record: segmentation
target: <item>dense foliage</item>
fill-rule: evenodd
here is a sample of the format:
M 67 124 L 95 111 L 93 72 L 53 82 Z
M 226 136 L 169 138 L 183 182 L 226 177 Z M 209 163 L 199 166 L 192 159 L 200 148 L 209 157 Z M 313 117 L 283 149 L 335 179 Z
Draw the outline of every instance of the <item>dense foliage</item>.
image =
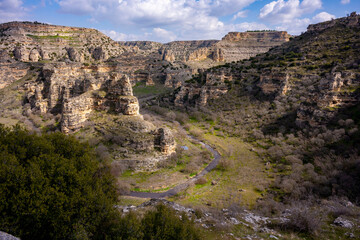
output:
M 121 239 L 141 239 L 148 240 L 152 239 L 161 240 L 179 239 L 188 240 L 194 240 L 201 239 L 198 229 L 194 225 L 193 221 L 189 220 L 187 216 L 184 214 L 179 218 L 173 209 L 169 208 L 162 204 L 158 204 L 154 210 L 147 211 L 143 217 L 144 218 L 139 218 L 139 216 L 133 213 L 128 214 L 122 219 L 121 224 L 117 237 Z
M 56 133 L 40 136 L 26 132 L 17 126 L 13 130 L 0 125 L 0 219 L 0 229 L 25 239 L 73 239 L 78 238 L 85 239 L 90 236 L 95 239 L 101 239 L 106 230 L 106 225 L 113 213 L 113 205 L 116 199 L 115 190 L 112 179 L 106 168 L 100 166 L 90 148 L 85 144 L 78 142 L 75 138 Z
M 94 152 L 87 144 L 81 143 L 73 137 L 64 135 L 60 133 L 45 134 L 40 136 L 28 132 L 17 126 L 12 129 L 0 125 L 0 230 L 10 233 L 23 239 L 163 239 L 200 239 L 191 220 L 184 216 L 180 219 L 175 212 L 162 205 L 158 206 L 155 211 L 148 211 L 142 219 L 134 213 L 122 217 L 115 207 L 116 201 L 116 193 L 113 179 L 109 173 L 108 168 L 99 163 Z

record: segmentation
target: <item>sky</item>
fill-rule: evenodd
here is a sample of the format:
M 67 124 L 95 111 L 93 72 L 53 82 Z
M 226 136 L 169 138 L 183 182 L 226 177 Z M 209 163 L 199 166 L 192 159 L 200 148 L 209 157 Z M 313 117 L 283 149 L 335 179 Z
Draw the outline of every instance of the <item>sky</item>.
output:
M 116 41 L 147 40 L 165 42 L 181 40 L 220 39 L 229 32 L 234 31 L 261 30 L 283 30 L 295 36 L 305 31 L 308 25 L 345 16 L 353 11 L 360 12 L 360 0 L 220 0 L 0 0 L 0 23 L 12 21 L 36 21 L 50 24 L 79 27 L 96 28 Z

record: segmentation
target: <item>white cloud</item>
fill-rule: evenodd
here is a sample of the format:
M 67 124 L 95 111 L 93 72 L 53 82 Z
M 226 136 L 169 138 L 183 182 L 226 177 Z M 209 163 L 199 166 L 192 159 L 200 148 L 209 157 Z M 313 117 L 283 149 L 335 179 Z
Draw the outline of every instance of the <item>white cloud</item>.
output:
M 244 11 L 240 11 L 233 16 L 232 20 L 235 20 L 239 18 L 243 18 L 247 17 L 247 15 L 248 11 L 246 10 Z
M 219 20 L 220 16 L 236 13 L 241 17 L 241 10 L 256 0 L 58 0 L 61 12 L 66 13 L 82 15 L 89 15 L 92 22 L 108 20 L 121 29 L 143 29 L 143 32 L 148 32 L 148 36 L 155 36 L 164 37 L 166 34 L 160 35 L 159 29 L 163 29 L 169 33 L 166 38 L 170 40 L 175 36 L 170 34 L 170 30 L 177 35 L 177 39 L 221 38 L 225 28 L 229 27 Z M 165 38 L 158 39 L 163 41 Z M 143 33 L 139 36 L 145 36 Z
M 177 37 L 173 32 L 165 30 L 166 29 L 158 28 L 154 28 L 153 31 L 154 36 L 162 42 L 167 42 L 174 41 Z
M 108 36 L 112 39 L 116 41 L 128 41 L 133 40 L 130 35 L 129 35 L 122 33 L 117 32 L 113 30 L 101 30 L 101 32 Z
M 265 5 L 260 11 L 259 17 L 264 20 L 268 21 L 275 24 L 284 23 L 290 23 L 294 19 L 299 17 L 305 14 L 311 13 L 318 9 L 322 8 L 322 4 L 321 0 L 304 0 L 301 2 L 298 0 L 290 0 L 286 1 L 282 0 L 277 0 Z
M 345 4 L 343 5 L 348 4 L 350 3 L 350 0 L 341 0 L 341 4 Z
M 29 11 L 24 7 L 23 6 L 23 2 L 20 0 L 0 0 L 0 22 L 17 21 L 22 20 L 26 16 L 26 12 Z
M 309 24 L 313 24 L 321 22 L 330 20 L 336 18 L 335 16 L 330 14 L 326 12 L 321 12 L 310 19 L 310 18 L 297 19 L 293 19 L 291 23 L 291 25 L 287 24 L 283 24 L 277 27 L 276 26 L 276 30 L 281 30 L 288 31 L 290 34 L 297 35 L 303 32 L 305 32 Z
M 148 32 L 144 32 L 141 34 L 127 34 L 118 32 L 114 30 L 101 30 L 101 32 L 105 34 L 115 41 L 142 41 L 146 40 L 162 42 L 164 43 L 167 42 L 174 41 L 177 37 L 173 32 L 160 28 L 155 28 Z
M 334 15 L 330 14 L 326 12 L 322 12 L 316 15 L 312 18 L 312 23 L 317 23 L 332 20 L 330 19 L 334 19 L 337 17 Z
M 269 30 L 269 28 L 264 24 L 259 23 L 255 22 L 244 22 L 242 23 L 233 25 L 231 30 L 230 28 L 229 31 L 238 31 L 240 32 L 250 30 Z

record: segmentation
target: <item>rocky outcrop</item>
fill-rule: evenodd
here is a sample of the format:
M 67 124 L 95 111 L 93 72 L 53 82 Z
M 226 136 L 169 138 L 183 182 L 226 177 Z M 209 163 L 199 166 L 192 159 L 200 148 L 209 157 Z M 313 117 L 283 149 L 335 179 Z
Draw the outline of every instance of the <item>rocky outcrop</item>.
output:
M 137 98 L 133 96 L 119 96 L 116 105 L 115 111 L 119 113 L 121 113 L 125 115 L 130 115 L 135 116 L 139 115 L 139 103 Z
M 115 72 L 115 68 L 104 65 L 99 65 L 96 67 L 85 67 L 78 63 L 59 63 L 55 64 L 48 64 L 43 67 L 39 78 L 36 83 L 32 83 L 27 84 L 27 100 L 34 111 L 39 111 L 42 113 L 50 112 L 54 114 L 62 113 L 62 118 L 61 127 L 63 132 L 75 131 L 81 128 L 89 115 L 94 108 L 103 109 L 111 109 L 117 113 L 127 115 L 139 115 L 139 105 L 136 97 L 133 96 L 132 87 L 128 77 Z M 105 94 L 91 94 L 95 91 L 103 91 Z
M 205 106 L 210 99 L 216 99 L 226 93 L 227 93 L 228 89 L 227 84 L 233 81 L 233 76 L 230 69 L 221 69 L 218 71 L 209 71 L 205 72 L 201 71 L 200 72 L 197 78 L 198 85 L 194 85 L 193 82 L 182 86 L 179 91 L 175 93 L 174 100 L 175 106 L 181 107 L 185 105 Z
M 316 24 L 310 24 L 307 29 L 308 32 L 319 32 L 329 28 L 333 27 L 338 24 L 343 26 L 350 27 L 359 26 L 360 24 L 360 15 L 356 14 L 356 12 L 352 12 L 348 17 L 333 19 L 329 21 L 323 22 Z
M 103 61 L 108 59 L 108 52 L 103 49 L 103 47 L 97 47 L 95 48 L 91 48 L 90 51 L 92 53 L 92 57 L 96 60 L 99 61 Z
M 191 79 L 192 76 L 190 68 L 185 70 L 179 71 L 170 71 L 172 70 L 166 71 L 165 80 L 164 84 L 166 87 L 177 88 L 183 85 L 186 80 Z
M 236 61 L 253 57 L 261 53 L 267 52 L 270 48 L 281 45 L 285 42 L 289 41 L 290 35 L 283 31 L 272 31 L 268 32 L 230 32 L 224 37 L 216 45 L 216 51 L 214 51 L 213 58 L 214 61 L 225 61 L 227 62 Z
M 21 61 L 29 61 L 29 57 L 30 53 L 29 50 L 24 47 L 16 47 L 13 52 L 15 59 Z
M 179 61 L 185 62 L 192 61 L 201 61 L 207 59 L 209 54 L 210 54 L 209 49 L 213 46 L 219 41 L 216 40 L 206 40 L 202 41 L 176 41 L 165 44 L 158 50 L 162 56 L 163 60 L 166 60 L 170 62 Z
M 154 86 L 155 84 L 150 74 L 148 74 L 146 78 L 146 86 Z
M 147 54 L 157 51 L 161 48 L 163 44 L 158 42 L 146 41 L 121 41 L 118 43 L 124 46 L 131 47 L 137 52 L 141 52 Z
M 165 155 L 169 155 L 175 152 L 176 147 L 176 143 L 172 133 L 168 128 L 159 128 L 157 131 L 156 136 L 155 145 L 158 145 L 160 148 L 161 152 Z
M 27 22 L 11 22 L 9 23 L 0 24 L 0 49 L 6 49 L 14 53 L 15 60 L 24 61 L 30 61 L 35 62 L 40 59 L 58 61 L 63 61 L 67 59 L 78 62 L 82 62 L 103 61 L 107 59 L 111 56 L 116 56 L 122 54 L 128 47 L 119 45 L 119 44 L 100 32 L 94 29 L 59 26 Z
M 29 60 L 32 62 L 38 62 L 41 58 L 41 57 L 37 49 L 32 49 L 30 52 L 29 56 Z
M 8 61 L 2 62 L 0 64 L 0 89 L 4 88 L 8 86 L 14 82 L 25 77 L 27 73 L 29 70 L 29 66 L 24 63 L 16 63 L 10 61 L 10 59 L 8 63 Z
M 68 56 L 71 61 L 78 62 L 82 62 L 84 61 L 84 57 L 75 49 L 71 47 L 66 49 L 68 54 Z
M 265 95 L 268 95 L 276 93 L 281 93 L 279 94 L 284 95 L 290 90 L 289 79 L 289 74 L 285 72 L 276 72 L 268 70 L 265 70 L 260 76 L 260 80 L 258 86 Z
M 61 128 L 62 132 L 67 133 L 78 130 L 83 127 L 93 109 L 93 99 L 87 94 L 82 95 L 71 98 L 65 98 L 62 105 L 62 111 Z

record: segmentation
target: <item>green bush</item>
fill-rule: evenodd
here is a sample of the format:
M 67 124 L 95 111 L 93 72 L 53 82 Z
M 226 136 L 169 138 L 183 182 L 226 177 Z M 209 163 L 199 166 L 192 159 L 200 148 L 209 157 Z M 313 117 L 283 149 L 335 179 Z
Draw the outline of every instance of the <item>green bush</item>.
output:
M 142 220 L 142 226 L 144 230 L 143 235 L 144 233 L 143 239 L 158 239 L 156 240 L 179 239 L 190 240 L 201 239 L 197 229 L 194 226 L 193 221 L 189 220 L 187 216 L 183 214 L 180 219 L 176 214 L 174 210 L 169 208 L 162 204 L 158 204 L 155 210 L 147 212 Z
M 112 178 L 107 168 L 99 165 L 92 150 L 87 144 L 79 143 L 75 138 L 58 133 L 48 134 L 41 136 L 29 133 L 18 126 L 11 129 L 0 126 L 0 229 L 4 231 L 20 237 L 24 240 L 29 239 L 101 239 L 111 232 L 109 228 L 115 213 L 113 206 L 116 202 L 116 196 Z

